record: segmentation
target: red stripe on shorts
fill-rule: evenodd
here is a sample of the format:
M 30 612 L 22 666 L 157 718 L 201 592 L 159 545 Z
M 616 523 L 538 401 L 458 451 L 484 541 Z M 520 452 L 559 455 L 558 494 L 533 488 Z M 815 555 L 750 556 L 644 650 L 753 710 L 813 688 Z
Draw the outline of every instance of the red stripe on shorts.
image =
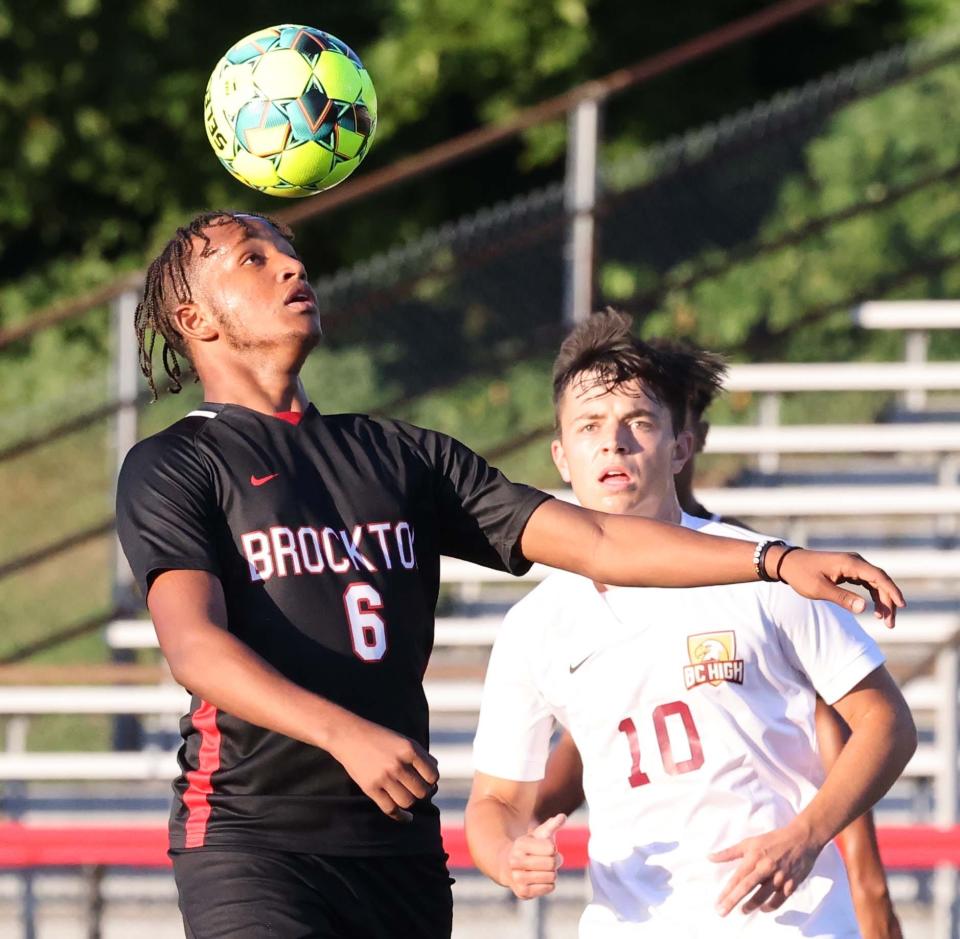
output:
M 208 797 L 213 791 L 211 776 L 220 766 L 221 735 L 216 723 L 217 708 L 202 699 L 200 705 L 192 715 L 193 726 L 201 735 L 198 768 L 186 774 L 188 785 L 182 799 L 188 812 L 185 828 L 185 848 L 200 847 L 204 845 L 211 808 Z

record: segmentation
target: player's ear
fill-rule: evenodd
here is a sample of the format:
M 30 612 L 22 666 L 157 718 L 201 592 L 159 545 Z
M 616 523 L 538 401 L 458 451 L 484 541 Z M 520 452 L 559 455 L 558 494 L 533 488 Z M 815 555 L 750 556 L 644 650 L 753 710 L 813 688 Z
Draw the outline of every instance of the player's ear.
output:
M 682 430 L 676 437 L 674 444 L 674 450 L 672 464 L 672 471 L 674 474 L 679 473 L 687 462 L 694 454 L 694 436 L 689 430 Z
M 219 334 L 216 326 L 206 308 L 193 301 L 177 305 L 171 316 L 174 325 L 180 333 L 187 341 L 206 342 L 216 339 Z
M 554 463 L 563 481 L 569 484 L 571 482 L 568 465 L 561 440 L 558 438 L 552 441 L 551 446 L 551 455 Z
M 695 423 L 694 437 L 695 453 L 699 453 L 703 451 L 710 428 L 710 422 L 705 420 L 700 420 Z

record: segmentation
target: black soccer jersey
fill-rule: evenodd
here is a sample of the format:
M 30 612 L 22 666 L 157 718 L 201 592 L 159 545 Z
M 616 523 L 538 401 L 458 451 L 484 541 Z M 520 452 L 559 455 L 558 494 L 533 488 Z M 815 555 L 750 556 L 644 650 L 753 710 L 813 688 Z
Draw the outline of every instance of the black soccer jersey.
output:
M 124 551 L 145 595 L 156 574 L 173 568 L 213 572 L 224 584 L 229 630 L 292 681 L 360 715 L 429 746 L 427 707 L 421 681 L 432 646 L 441 553 L 520 574 L 530 566 L 519 553 L 519 537 L 533 510 L 548 497 L 535 489 L 514 484 L 455 439 L 399 422 L 354 415 L 323 416 L 311 404 L 297 425 L 236 405 L 205 404 L 168 429 L 137 444 L 125 459 L 118 486 L 118 529 Z M 242 844 L 328 854 L 401 854 L 440 851 L 438 812 L 426 799 L 415 804 L 412 824 L 399 824 L 386 817 L 327 752 L 242 721 L 194 696 L 180 727 L 184 738 L 171 818 L 171 844 L 173 848 Z

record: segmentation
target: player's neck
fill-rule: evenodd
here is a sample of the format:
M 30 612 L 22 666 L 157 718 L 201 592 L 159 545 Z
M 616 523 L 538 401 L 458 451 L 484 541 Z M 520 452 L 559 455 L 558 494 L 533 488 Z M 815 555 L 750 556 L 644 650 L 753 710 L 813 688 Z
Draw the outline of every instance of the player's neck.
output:
M 303 412 L 310 402 L 298 374 L 281 371 L 273 372 L 263 369 L 207 370 L 200 375 L 206 401 L 227 404 L 235 404 L 270 415 L 282 412 Z
M 651 518 L 655 520 L 675 524 L 680 524 L 682 520 L 682 513 L 681 506 L 675 492 L 671 491 L 668 495 L 666 495 L 652 511 L 645 511 L 641 513 L 644 517 Z

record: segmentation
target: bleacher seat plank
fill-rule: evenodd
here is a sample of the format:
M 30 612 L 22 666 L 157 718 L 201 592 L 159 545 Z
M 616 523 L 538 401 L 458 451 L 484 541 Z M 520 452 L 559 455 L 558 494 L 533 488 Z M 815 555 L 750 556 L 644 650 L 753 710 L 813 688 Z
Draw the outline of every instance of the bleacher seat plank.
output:
M 870 301 L 860 304 L 851 311 L 851 317 L 854 323 L 864 329 L 901 329 L 905 330 L 960 329 L 960 302 L 949 300 L 918 300 L 914 301 Z
M 940 516 L 960 513 L 960 486 L 849 486 L 794 486 L 737 488 L 721 487 L 700 489 L 697 494 L 702 503 L 721 515 L 737 517 L 779 517 L 784 518 L 849 517 L 907 515 Z
M 920 423 L 916 424 L 833 424 L 765 426 L 757 425 L 721 425 L 711 427 L 704 453 L 754 455 L 765 453 L 794 454 L 935 453 L 960 451 L 960 423 Z
M 864 391 L 953 390 L 960 389 L 960 369 L 955 362 L 926 362 L 922 363 L 892 362 L 873 363 L 865 362 L 843 362 L 839 363 L 776 363 L 736 364 L 731 366 L 723 387 L 728 392 L 778 393 L 783 392 Z

